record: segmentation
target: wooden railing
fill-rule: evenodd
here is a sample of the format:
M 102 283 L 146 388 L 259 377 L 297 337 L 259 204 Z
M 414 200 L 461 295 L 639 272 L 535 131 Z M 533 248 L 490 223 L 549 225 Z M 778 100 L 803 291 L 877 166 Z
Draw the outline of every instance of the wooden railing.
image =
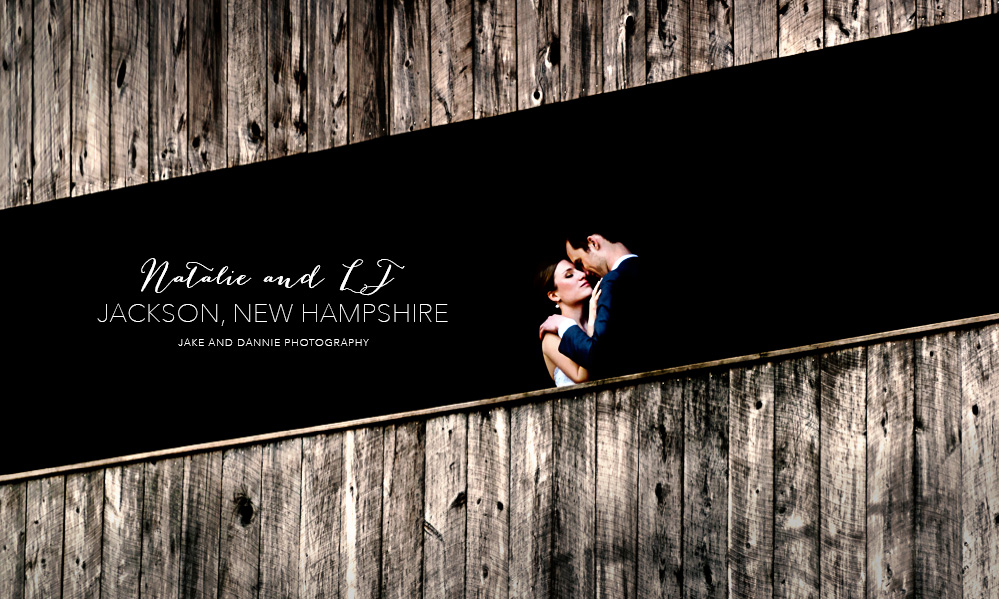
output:
M 999 317 L 993 316 L 703 364 L 451 407 L 0 477 L 0 598 L 74 597 L 304 597 L 895 597 L 998 597 L 999 580 Z

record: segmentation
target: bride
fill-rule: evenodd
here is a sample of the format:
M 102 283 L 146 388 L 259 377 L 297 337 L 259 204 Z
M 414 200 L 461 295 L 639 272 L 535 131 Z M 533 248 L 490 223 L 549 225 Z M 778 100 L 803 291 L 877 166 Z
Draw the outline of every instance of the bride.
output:
M 579 271 L 568 260 L 564 259 L 541 270 L 539 278 L 548 299 L 554 302 L 561 315 L 572 319 L 585 330 L 588 336 L 593 336 L 593 319 L 587 317 L 595 313 L 600 292 L 598 283 L 596 289 L 592 289 L 583 272 Z M 589 377 L 588 371 L 558 351 L 560 340 L 558 334 L 546 333 L 542 339 L 543 356 L 550 375 L 557 386 L 565 386 L 587 381 Z

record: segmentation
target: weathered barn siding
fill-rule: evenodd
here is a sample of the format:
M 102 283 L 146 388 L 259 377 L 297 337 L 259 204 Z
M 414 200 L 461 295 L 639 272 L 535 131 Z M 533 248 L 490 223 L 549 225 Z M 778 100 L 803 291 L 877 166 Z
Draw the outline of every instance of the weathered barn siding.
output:
M 999 323 L 981 324 L 728 362 L 547 392 L 418 417 L 385 418 L 325 432 L 289 435 L 198 453 L 78 469 L 47 476 L 4 476 L 0 489 L 0 597 L 15 599 L 97 597 L 237 598 L 426 597 L 720 597 L 999 597 L 999 399 Z
M 484 117 L 762 60 L 994 13 L 996 0 L 710 0 L 247 0 L 5 0 L 0 15 L 0 208 L 43 202 L 331 147 L 442 124 Z

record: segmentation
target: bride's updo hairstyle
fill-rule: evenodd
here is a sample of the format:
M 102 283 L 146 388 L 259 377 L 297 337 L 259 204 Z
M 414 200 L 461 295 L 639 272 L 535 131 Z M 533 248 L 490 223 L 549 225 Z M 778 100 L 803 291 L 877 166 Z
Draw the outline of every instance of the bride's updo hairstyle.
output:
M 535 278 L 535 285 L 547 301 L 550 305 L 551 301 L 547 296 L 548 293 L 556 290 L 555 277 L 555 273 L 557 266 L 561 260 L 558 260 L 540 269 Z

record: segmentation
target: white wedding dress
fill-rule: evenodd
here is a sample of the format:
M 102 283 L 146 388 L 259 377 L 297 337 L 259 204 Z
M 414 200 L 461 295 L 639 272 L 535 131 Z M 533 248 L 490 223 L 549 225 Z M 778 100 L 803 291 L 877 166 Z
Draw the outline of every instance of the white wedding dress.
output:
M 577 384 L 571 380 L 568 376 L 557 367 L 555 367 L 553 374 L 554 381 L 557 387 L 572 385 Z

